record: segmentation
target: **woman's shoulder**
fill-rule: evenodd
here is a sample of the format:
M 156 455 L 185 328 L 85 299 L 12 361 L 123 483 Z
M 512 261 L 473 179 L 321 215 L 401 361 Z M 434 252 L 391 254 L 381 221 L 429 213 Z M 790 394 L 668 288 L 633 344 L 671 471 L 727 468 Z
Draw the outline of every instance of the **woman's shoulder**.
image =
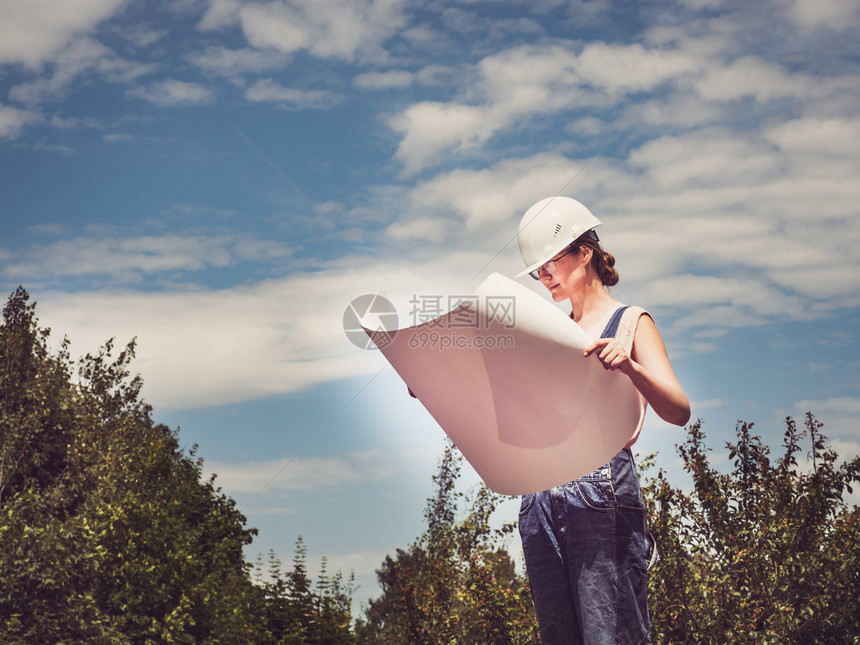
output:
M 640 306 L 636 305 L 623 305 L 623 312 L 618 323 L 618 328 L 615 337 L 628 353 L 632 352 L 633 344 L 637 328 L 643 316 L 651 320 L 651 317 L 647 310 Z
M 621 318 L 623 322 L 629 322 L 635 325 L 642 315 L 650 316 L 649 312 L 643 307 L 636 305 L 626 305 L 626 304 L 620 306 L 624 308 L 624 311 Z

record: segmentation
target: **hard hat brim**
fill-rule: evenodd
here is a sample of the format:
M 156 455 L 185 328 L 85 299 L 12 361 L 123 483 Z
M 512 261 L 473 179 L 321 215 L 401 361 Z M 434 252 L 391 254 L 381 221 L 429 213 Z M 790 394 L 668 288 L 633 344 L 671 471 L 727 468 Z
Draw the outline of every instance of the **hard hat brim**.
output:
M 595 238 L 599 240 L 595 229 L 602 223 L 598 221 L 593 227 L 585 231 L 574 239 L 567 242 L 559 248 L 555 250 L 538 261 L 526 267 L 526 268 L 515 275 L 516 279 L 522 277 L 528 274 L 542 266 L 556 255 L 566 248 L 570 246 L 582 237 L 591 233 Z

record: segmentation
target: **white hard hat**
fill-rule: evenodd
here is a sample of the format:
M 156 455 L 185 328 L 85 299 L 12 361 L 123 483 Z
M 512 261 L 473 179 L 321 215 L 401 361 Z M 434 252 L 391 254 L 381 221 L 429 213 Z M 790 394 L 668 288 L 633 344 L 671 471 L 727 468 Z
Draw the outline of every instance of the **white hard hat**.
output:
M 543 199 L 529 208 L 521 219 L 518 230 L 518 243 L 520 252 L 527 267 L 515 277 L 520 277 L 540 267 L 585 233 L 594 229 L 602 223 L 583 204 L 572 198 L 561 196 L 556 196 Z

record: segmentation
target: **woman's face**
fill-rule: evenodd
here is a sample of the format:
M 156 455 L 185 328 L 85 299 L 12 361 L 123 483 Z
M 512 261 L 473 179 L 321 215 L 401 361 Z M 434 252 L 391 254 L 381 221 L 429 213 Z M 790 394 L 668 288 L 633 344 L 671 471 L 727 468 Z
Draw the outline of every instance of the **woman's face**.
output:
M 539 275 L 541 283 L 547 288 L 555 302 L 560 302 L 571 297 L 577 290 L 584 288 L 586 275 L 586 268 L 591 255 L 590 249 L 584 247 L 554 258 L 555 270 L 551 271 L 547 270 L 546 266 L 542 267 Z

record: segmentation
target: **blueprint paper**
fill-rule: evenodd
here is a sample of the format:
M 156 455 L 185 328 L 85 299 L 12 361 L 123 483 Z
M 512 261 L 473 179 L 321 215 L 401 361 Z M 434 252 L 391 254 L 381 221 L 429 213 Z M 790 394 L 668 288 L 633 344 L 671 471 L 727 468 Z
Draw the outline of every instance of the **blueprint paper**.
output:
M 623 448 L 644 420 L 645 402 L 625 374 L 606 370 L 596 356 L 582 357 L 592 338 L 553 304 L 506 277 L 493 272 L 478 288 L 474 296 L 463 300 L 457 307 L 433 320 L 387 333 L 378 345 L 383 354 L 489 487 L 502 494 L 517 495 L 548 489 L 585 475 L 608 461 Z M 371 338 L 379 338 L 379 327 L 369 321 L 363 326 Z

